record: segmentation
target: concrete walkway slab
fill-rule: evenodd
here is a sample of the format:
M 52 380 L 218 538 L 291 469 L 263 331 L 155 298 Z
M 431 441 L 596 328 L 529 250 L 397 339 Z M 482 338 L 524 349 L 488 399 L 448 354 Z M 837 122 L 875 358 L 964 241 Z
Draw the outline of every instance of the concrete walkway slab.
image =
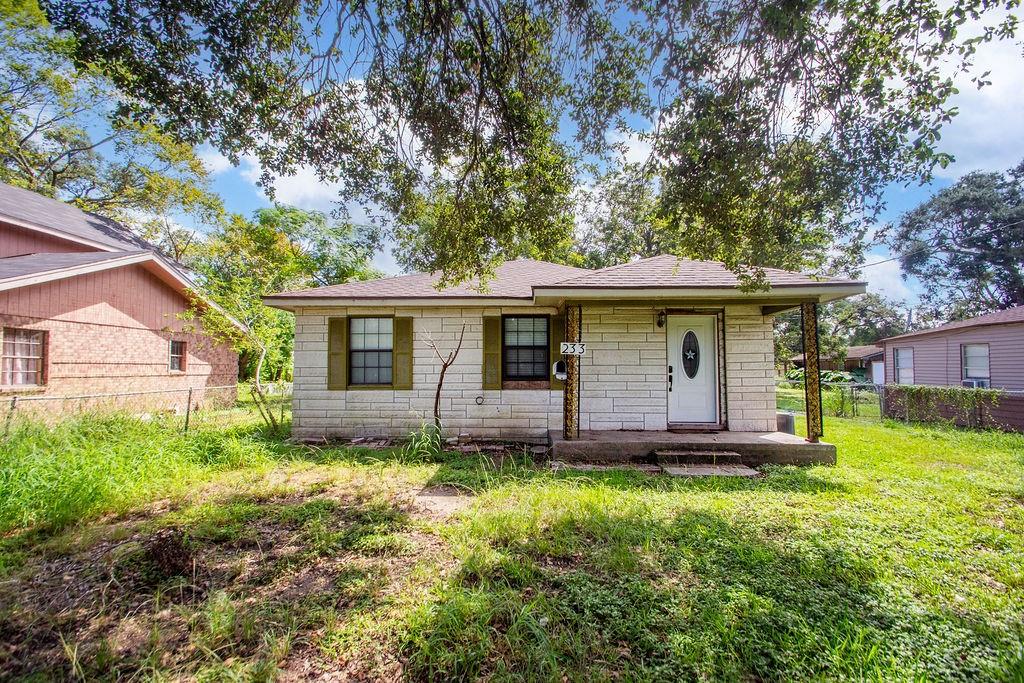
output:
M 682 477 L 710 477 L 714 476 L 737 477 L 757 477 L 760 473 L 749 467 L 742 465 L 691 464 L 674 466 L 662 465 L 663 471 L 671 476 Z

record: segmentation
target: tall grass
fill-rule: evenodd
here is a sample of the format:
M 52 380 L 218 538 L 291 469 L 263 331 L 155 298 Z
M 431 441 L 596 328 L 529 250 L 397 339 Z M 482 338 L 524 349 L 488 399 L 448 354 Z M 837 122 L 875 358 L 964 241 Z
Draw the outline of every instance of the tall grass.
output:
M 0 533 L 22 528 L 57 529 L 77 520 L 124 509 L 140 502 L 180 492 L 218 471 L 271 464 L 285 452 L 281 445 L 264 439 L 254 423 L 225 429 L 210 427 L 183 434 L 178 423 L 159 420 L 144 420 L 121 414 L 78 416 L 51 427 L 29 421 L 18 424 L 0 444 Z

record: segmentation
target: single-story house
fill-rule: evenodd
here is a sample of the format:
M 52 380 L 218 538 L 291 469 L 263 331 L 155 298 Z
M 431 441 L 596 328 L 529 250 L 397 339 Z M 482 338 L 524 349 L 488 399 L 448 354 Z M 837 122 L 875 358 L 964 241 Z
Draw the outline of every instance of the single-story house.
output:
M 203 334 L 199 321 L 183 319 L 196 288 L 180 268 L 118 223 L 30 191 L 0 183 L 0 397 L 62 396 L 179 390 L 144 402 L 153 407 L 183 407 L 189 387 L 194 389 L 194 402 L 204 402 L 207 387 L 233 387 L 237 381 L 238 357 L 230 345 Z M 64 402 L 43 401 L 48 410 L 60 410 Z M 233 389 L 220 390 L 218 400 L 233 399 Z
M 879 346 L 873 344 L 847 346 L 845 358 L 840 364 L 838 357 L 822 357 L 819 369 L 826 370 L 843 370 L 849 372 L 860 369 L 871 370 L 875 362 L 881 362 L 883 357 L 883 349 Z M 803 353 L 790 357 L 789 362 L 793 367 L 801 368 L 805 367 L 805 358 Z
M 376 435 L 403 437 L 431 419 L 440 364 L 431 343 L 445 355 L 455 349 L 464 331 L 462 347 L 446 377 L 440 405 L 446 429 L 480 438 L 553 441 L 556 454 L 571 441 L 605 442 L 629 434 L 628 442 L 673 442 L 666 434 L 693 433 L 722 445 L 733 434 L 733 443 L 784 438 L 777 434 L 772 318 L 776 312 L 802 307 L 806 349 L 817 349 L 817 304 L 865 292 L 864 283 L 768 269 L 769 291 L 747 291 L 723 264 L 664 255 L 594 271 L 526 259 L 504 263 L 484 290 L 472 283 L 438 290 L 433 274 L 414 274 L 266 296 L 265 303 L 295 313 L 293 436 L 306 439 Z M 561 342 L 585 344 L 582 356 L 562 355 Z M 814 442 L 820 435 L 820 415 L 808 432 Z
M 981 387 L 988 387 L 1014 391 L 1024 391 L 1024 305 L 1013 308 L 884 339 L 878 343 L 885 349 L 885 383 Z

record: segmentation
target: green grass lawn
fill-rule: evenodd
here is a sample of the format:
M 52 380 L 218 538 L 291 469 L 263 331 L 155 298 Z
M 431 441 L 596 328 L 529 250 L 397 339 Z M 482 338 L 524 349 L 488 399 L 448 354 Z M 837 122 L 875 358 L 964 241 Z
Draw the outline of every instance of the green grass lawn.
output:
M 0 678 L 268 680 L 327 677 L 436 679 L 645 680 L 1024 680 L 1024 436 L 828 418 L 826 436 L 840 448 L 837 467 L 768 468 L 759 480 L 681 480 L 626 471 L 551 474 L 513 456 L 496 465 L 478 455 L 452 454 L 424 463 L 400 452 L 290 446 L 250 424 L 180 436 L 163 425 L 122 420 L 113 424 L 87 420 L 44 433 L 18 432 L 0 455 Z

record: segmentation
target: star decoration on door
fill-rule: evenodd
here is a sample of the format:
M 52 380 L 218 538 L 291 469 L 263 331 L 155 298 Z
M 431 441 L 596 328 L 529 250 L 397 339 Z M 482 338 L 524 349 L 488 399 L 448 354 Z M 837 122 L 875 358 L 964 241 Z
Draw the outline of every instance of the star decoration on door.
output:
M 695 356 L 695 353 L 691 350 L 692 351 L 687 351 L 685 355 L 688 360 L 692 360 Z

